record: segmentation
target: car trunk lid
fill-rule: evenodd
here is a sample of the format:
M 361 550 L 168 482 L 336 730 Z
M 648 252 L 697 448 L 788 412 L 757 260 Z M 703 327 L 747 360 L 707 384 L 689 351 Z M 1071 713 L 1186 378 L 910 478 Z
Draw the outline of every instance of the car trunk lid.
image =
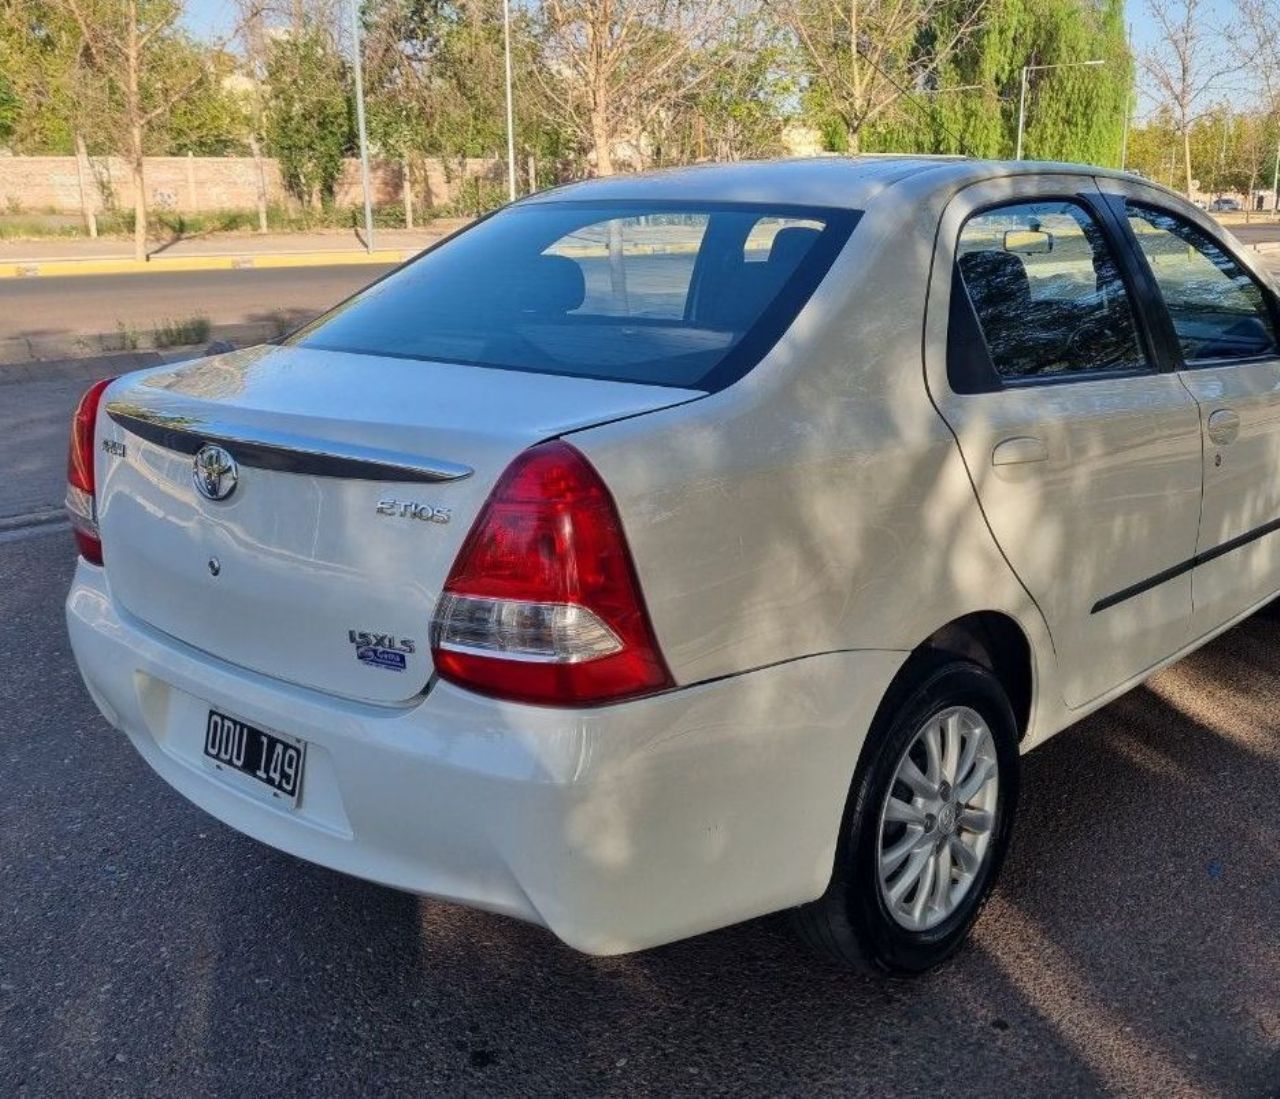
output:
M 701 397 L 697 391 L 298 348 L 265 347 L 126 376 L 107 392 L 98 428 L 115 446 L 99 451 L 99 514 L 107 574 L 113 595 L 126 612 L 197 649 L 262 674 L 354 699 L 396 704 L 420 694 L 431 676 L 428 630 L 442 585 L 476 514 L 507 464 L 527 446 L 570 431 Z M 236 482 L 217 459 L 232 458 Z M 196 461 L 209 496 L 197 487 Z

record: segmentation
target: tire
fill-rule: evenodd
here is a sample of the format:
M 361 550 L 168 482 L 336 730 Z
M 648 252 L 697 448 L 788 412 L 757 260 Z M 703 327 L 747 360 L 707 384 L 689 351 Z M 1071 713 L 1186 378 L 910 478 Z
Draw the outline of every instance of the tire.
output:
M 880 974 L 915 975 L 940 965 L 962 945 L 997 879 L 1009 843 L 1018 795 L 1018 728 L 1008 700 L 996 676 L 977 664 L 946 655 L 925 654 L 900 690 L 891 691 L 872 726 L 849 793 L 831 881 L 823 897 L 792 912 L 799 936 L 820 953 L 844 965 Z M 943 755 L 940 766 L 927 763 L 930 741 L 944 749 L 951 739 L 961 746 L 959 757 Z M 943 776 L 965 764 L 971 740 L 978 755 L 951 790 Z M 958 811 L 956 806 L 976 781 L 990 772 L 993 761 L 998 769 Z M 901 898 L 892 899 L 917 865 L 911 860 L 920 860 L 919 876 Z M 881 852 L 891 866 L 901 856 L 902 863 L 881 881 Z M 927 876 L 932 883 L 919 916 L 914 915 Z M 906 772 L 916 787 L 902 779 L 906 759 L 927 761 Z M 921 781 L 937 777 L 928 799 L 920 795 Z

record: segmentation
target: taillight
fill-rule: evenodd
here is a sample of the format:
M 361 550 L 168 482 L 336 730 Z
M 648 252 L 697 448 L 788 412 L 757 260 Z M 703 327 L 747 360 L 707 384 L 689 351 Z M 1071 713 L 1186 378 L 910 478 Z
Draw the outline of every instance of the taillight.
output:
M 493 696 L 536 703 L 578 706 L 611 702 L 667 688 L 673 684 L 652 630 L 615 504 L 601 478 L 581 453 L 567 443 L 555 440 L 524 451 L 504 473 L 471 530 L 447 580 L 431 631 L 436 672 L 447 680 Z
M 68 461 L 68 484 L 65 501 L 78 551 L 87 561 L 99 565 L 103 563 L 102 549 L 96 514 L 94 458 L 94 433 L 98 410 L 103 391 L 115 379 L 107 378 L 96 382 L 84 393 L 75 410 L 72 421 Z

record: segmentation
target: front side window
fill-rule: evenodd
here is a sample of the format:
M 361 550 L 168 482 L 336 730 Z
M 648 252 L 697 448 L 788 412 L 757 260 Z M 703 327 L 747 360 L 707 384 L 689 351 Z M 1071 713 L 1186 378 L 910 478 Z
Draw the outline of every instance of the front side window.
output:
M 710 390 L 725 386 L 750 369 L 784 332 L 822 278 L 856 223 L 857 212 L 744 204 L 693 204 L 568 201 L 534 203 L 507 208 L 426 254 L 297 333 L 289 342 L 321 349 Z
M 1274 354 L 1277 348 L 1274 324 L 1261 287 L 1206 233 L 1181 218 L 1162 209 L 1131 203 L 1126 206 L 1128 220 L 1168 309 L 1185 362 L 1191 363 Z
M 957 252 L 957 273 L 970 301 L 995 373 L 1003 380 L 1016 381 L 1142 368 L 1147 366 L 1127 291 L 1117 264 L 1095 219 L 1083 206 L 1070 200 L 1012 203 L 971 216 L 961 231 Z

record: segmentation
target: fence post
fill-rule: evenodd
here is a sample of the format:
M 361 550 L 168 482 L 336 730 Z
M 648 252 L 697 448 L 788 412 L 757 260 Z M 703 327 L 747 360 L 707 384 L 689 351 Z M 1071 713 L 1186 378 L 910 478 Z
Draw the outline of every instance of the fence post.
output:
M 257 201 L 259 228 L 259 233 L 266 234 L 268 230 L 266 187 L 263 162 L 260 148 L 256 134 L 251 131 L 249 137 L 250 150 L 255 163 L 257 182 Z
M 75 135 L 75 145 L 77 176 L 82 217 L 90 238 L 96 238 L 98 234 L 93 201 L 89 194 L 86 184 L 86 174 L 89 168 L 87 152 L 82 135 L 78 131 Z
M 192 213 L 199 213 L 194 166 L 194 157 L 192 151 L 188 150 L 186 162 L 186 173 L 188 189 L 188 196 L 189 206 Z
M 402 189 L 405 223 L 405 228 L 410 230 L 414 229 L 413 198 L 409 159 L 406 157 L 402 162 L 401 168 L 402 172 Z

